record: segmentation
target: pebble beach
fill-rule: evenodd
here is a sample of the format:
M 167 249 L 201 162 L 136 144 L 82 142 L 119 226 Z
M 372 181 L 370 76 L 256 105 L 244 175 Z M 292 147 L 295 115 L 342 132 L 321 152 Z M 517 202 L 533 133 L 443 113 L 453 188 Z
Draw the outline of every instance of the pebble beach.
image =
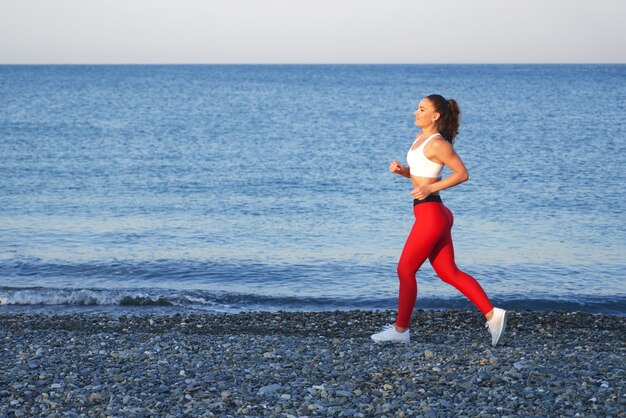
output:
M 100 313 L 59 315 L 0 313 L 0 417 L 41 416 L 107 416 L 302 417 L 323 416 L 352 417 L 547 416 L 626 417 L 626 397 L 624 369 L 626 317 L 574 312 L 511 311 L 505 336 L 497 347 L 493 347 L 482 316 L 475 311 L 451 310 L 416 310 L 413 315 L 411 343 L 374 343 L 369 335 L 395 320 L 395 311 L 353 311 L 313 312 L 259 312 L 230 314 L 118 315 Z

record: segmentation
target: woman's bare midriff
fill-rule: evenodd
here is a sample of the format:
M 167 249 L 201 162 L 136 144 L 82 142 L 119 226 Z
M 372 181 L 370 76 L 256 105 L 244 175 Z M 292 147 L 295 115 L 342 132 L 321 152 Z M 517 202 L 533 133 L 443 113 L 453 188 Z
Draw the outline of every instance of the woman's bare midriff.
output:
M 441 178 L 436 178 L 420 177 L 411 175 L 411 180 L 414 188 L 426 186 L 437 182 L 441 180 Z M 436 193 L 432 193 L 432 195 L 439 195 L 439 192 L 434 192 Z

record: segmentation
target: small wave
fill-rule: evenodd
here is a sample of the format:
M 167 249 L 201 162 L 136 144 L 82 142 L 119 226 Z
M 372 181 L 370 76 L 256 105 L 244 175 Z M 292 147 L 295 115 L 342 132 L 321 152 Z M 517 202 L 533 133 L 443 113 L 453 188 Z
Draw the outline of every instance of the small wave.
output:
M 219 293 L 198 290 L 185 292 L 165 289 L 160 290 L 146 289 L 68 289 L 37 287 L 22 288 L 10 287 L 0 287 L 0 305 L 26 306 L 31 305 L 54 306 L 144 306 L 160 306 L 165 307 L 172 306 L 193 309 L 200 309 L 214 311 L 279 310 L 277 309 L 306 310 L 344 308 L 365 308 L 373 304 L 380 306 L 380 302 L 365 299 L 357 301 L 338 298 L 273 296 L 225 292 Z
M 77 305 L 90 306 L 99 305 L 104 306 L 109 305 L 132 306 L 167 306 L 172 304 L 165 295 L 153 295 L 143 292 L 128 292 L 120 290 L 84 289 L 61 289 L 51 288 L 36 287 L 32 288 L 3 288 L 0 292 L 0 305 Z
M 293 311 L 347 310 L 354 309 L 395 309 L 397 305 L 397 297 L 379 298 L 359 298 L 265 295 L 225 292 L 220 293 L 200 290 L 180 291 L 164 289 L 80 289 L 33 287 L 26 288 L 8 287 L 0 287 L 0 305 L 21 307 L 34 306 L 79 307 L 83 306 L 116 308 L 121 307 L 145 308 L 152 307 L 167 309 L 197 310 L 211 312 L 276 311 L 282 310 Z M 581 296 L 576 301 L 550 298 L 501 298 L 496 305 L 512 310 L 567 311 L 577 311 L 626 316 L 626 297 L 618 296 L 611 298 Z M 463 298 L 423 298 L 417 300 L 415 309 L 475 309 L 471 302 Z

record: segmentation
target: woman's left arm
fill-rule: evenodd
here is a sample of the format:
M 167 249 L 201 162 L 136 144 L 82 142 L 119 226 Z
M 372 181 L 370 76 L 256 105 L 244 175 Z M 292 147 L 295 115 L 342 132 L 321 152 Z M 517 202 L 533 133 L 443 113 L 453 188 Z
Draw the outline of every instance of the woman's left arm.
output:
M 432 142 L 430 151 L 434 154 L 430 157 L 434 157 L 439 160 L 451 170 L 452 174 L 445 178 L 432 184 L 415 188 L 411 193 L 416 198 L 420 200 L 424 199 L 429 195 L 438 191 L 452 187 L 468 180 L 469 176 L 468 172 L 461 159 L 456 153 L 454 149 L 450 143 L 444 140 L 440 140 Z

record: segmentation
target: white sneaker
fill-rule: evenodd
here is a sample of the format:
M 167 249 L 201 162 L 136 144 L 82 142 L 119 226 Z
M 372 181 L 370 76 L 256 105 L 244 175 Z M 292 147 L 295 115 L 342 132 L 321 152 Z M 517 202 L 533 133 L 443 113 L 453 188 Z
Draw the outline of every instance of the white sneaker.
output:
M 407 329 L 405 332 L 398 332 L 395 328 L 395 324 L 389 324 L 384 326 L 382 331 L 375 334 L 371 335 L 372 340 L 376 342 L 393 341 L 404 342 L 410 342 L 410 330 Z
M 489 330 L 491 334 L 492 338 L 492 346 L 496 346 L 505 332 L 507 321 L 507 311 L 499 308 L 493 308 L 493 317 L 487 321 L 485 325 Z

